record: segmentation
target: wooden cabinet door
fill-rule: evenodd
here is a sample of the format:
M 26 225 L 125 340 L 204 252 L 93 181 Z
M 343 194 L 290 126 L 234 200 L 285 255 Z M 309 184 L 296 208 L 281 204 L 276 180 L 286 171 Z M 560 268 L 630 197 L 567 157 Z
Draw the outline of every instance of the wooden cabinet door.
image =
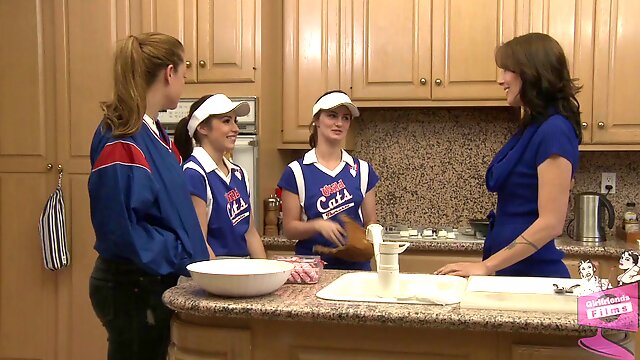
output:
M 198 0 L 197 10 L 198 36 L 197 44 L 198 74 L 198 82 L 255 82 L 255 66 L 256 12 L 255 0 Z
M 44 268 L 42 252 L 38 232 L 38 220 L 48 196 L 54 190 L 56 182 L 54 171 L 48 170 L 47 163 L 55 164 L 55 139 L 52 135 L 55 128 L 55 68 L 50 54 L 54 51 L 53 34 L 53 6 L 50 0 L 25 0 L 21 1 L 0 1 L 0 32 L 3 36 L 0 66 L 3 71 L 0 84 L 0 359 L 56 359 L 56 274 Z
M 352 38 L 352 67 L 351 72 L 352 100 L 425 100 L 431 98 L 430 78 L 431 60 L 431 0 L 352 0 L 351 34 Z
M 340 66 L 342 59 L 340 35 L 341 24 L 340 20 L 341 8 L 339 0 L 321 0 L 317 1 L 297 0 L 285 0 L 283 6 L 283 125 L 282 139 L 283 143 L 295 143 L 302 144 L 307 143 L 310 132 L 309 125 L 312 120 L 312 107 L 316 100 L 328 90 L 340 89 Z
M 144 0 L 142 3 L 142 32 L 149 32 L 151 31 L 164 33 L 173 36 L 183 43 L 185 49 L 184 58 L 187 68 L 186 75 L 188 83 L 196 82 L 197 76 L 197 36 L 196 17 L 197 5 L 196 0 Z
M 67 0 L 56 2 L 56 61 L 58 80 L 56 84 L 57 120 L 54 138 L 57 142 L 57 160 L 63 165 L 67 215 L 67 231 L 70 242 L 71 264 L 58 278 L 59 346 L 58 359 L 106 359 L 107 349 L 107 334 L 93 312 L 88 293 L 89 277 L 97 255 L 93 248 L 95 238 L 90 219 L 87 180 L 90 169 L 89 154 L 91 139 L 102 117 L 99 103 L 112 99 L 113 54 L 118 42 L 130 34 L 142 32 L 142 3 L 119 0 Z
M 638 93 L 637 86 L 640 81 L 640 68 L 637 63 L 640 58 L 640 23 L 637 19 L 640 15 L 640 1 L 632 0 L 597 0 L 594 68 L 593 107 L 593 143 L 600 144 L 640 144 L 640 118 L 637 114 Z
M 603 359 L 604 357 L 589 352 L 577 346 L 551 346 L 529 345 L 514 345 L 512 347 L 511 355 L 510 359 L 515 360 L 554 360 L 558 359 L 569 360 L 592 360 Z
M 448 0 L 433 0 L 433 41 L 432 96 L 434 100 L 501 100 L 505 98 L 504 91 L 497 83 L 499 72 L 494 59 L 495 49 L 502 43 L 511 39 L 515 33 L 516 5 L 514 0 L 478 0 L 470 1 Z
M 533 32 L 541 32 L 549 35 L 559 42 L 565 52 L 572 77 L 578 79 L 578 83 L 583 86 L 582 90 L 578 95 L 583 125 L 583 144 L 591 143 L 591 135 L 593 130 L 592 117 L 593 75 L 593 56 L 595 0 L 526 0 L 522 7 L 523 13 L 518 25 L 518 35 Z

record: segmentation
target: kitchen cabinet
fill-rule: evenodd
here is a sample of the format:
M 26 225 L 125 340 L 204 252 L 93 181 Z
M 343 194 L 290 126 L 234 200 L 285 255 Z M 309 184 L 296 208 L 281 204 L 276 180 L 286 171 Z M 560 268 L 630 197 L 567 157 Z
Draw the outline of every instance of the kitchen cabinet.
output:
M 341 82 L 345 75 L 342 69 L 346 60 L 343 46 L 344 38 L 341 34 L 346 31 L 344 18 L 346 9 L 345 1 L 335 0 L 306 1 L 302 0 L 284 0 L 283 7 L 283 73 L 282 104 L 282 143 L 279 148 L 294 148 L 303 149 L 308 148 L 309 126 L 312 121 L 312 108 L 317 99 L 327 91 L 341 89 L 348 93 L 348 89 L 341 88 Z M 357 120 L 352 122 L 345 147 L 349 149 L 354 147 L 354 135 L 357 131 Z
M 0 33 L 13 35 L 4 39 L 3 47 L 11 56 L 0 57 L 1 68 L 7 69 L 0 91 L 0 211 L 2 218 L 0 229 L 0 319 L 0 358 L 25 359 L 96 359 L 96 353 L 106 354 L 106 335 L 90 309 L 87 286 L 90 268 L 86 263 L 94 259 L 92 231 L 83 227 L 89 210 L 83 200 L 86 196 L 87 158 L 88 142 L 99 119 L 98 101 L 109 95 L 112 43 L 122 30 L 130 27 L 125 16 L 115 16 L 126 12 L 121 3 L 79 1 L 35 1 L 0 1 Z M 44 269 L 36 223 L 46 200 L 57 184 L 57 164 L 63 164 L 68 236 L 71 254 L 71 267 L 54 272 Z M 97 37 L 105 37 L 109 41 L 93 42 Z M 77 357 L 70 356 L 72 348 Z M 106 24 L 106 31 L 99 30 Z
M 169 34 L 179 39 L 185 45 L 185 60 L 187 67 L 187 78 L 189 82 L 206 83 L 255 82 L 256 4 L 256 0 L 143 0 L 142 5 L 142 31 L 157 31 Z
M 0 307 L 0 359 L 28 359 L 49 360 L 55 359 L 56 307 L 56 276 L 44 268 L 38 235 L 37 222 L 44 203 L 55 186 L 55 173 L 46 166 L 55 159 L 55 140 L 51 135 L 54 130 L 55 109 L 54 92 L 55 68 L 47 55 L 54 50 L 52 38 L 53 16 L 53 5 L 48 1 L 22 1 L 16 2 L 0 1 L 0 33 L 13 35 L 3 37 L 3 54 L 11 54 L 0 57 L 0 65 L 4 71 L 0 86 Z
M 504 100 L 504 92 L 497 83 L 499 73 L 494 60 L 494 51 L 497 46 L 513 37 L 515 33 L 516 7 L 514 1 L 484 0 L 469 2 L 446 0 L 429 0 L 379 1 L 353 0 L 350 34 L 352 41 L 346 43 L 351 57 L 351 85 L 353 100 L 459 100 L 463 101 L 484 100 Z
M 484 0 L 470 2 L 447 0 L 341 0 L 326 0 L 310 4 L 294 0 L 284 0 L 283 31 L 283 99 L 282 148 L 304 148 L 308 134 L 308 111 L 314 99 L 325 90 L 339 87 L 348 92 L 357 105 L 381 107 L 398 106 L 472 106 L 505 105 L 503 91 L 497 84 L 500 75 L 493 58 L 496 47 L 516 36 L 531 32 L 544 32 L 556 38 L 565 51 L 572 76 L 583 87 L 577 98 L 581 104 L 583 135 L 583 150 L 640 150 L 640 122 L 629 107 L 634 101 L 634 95 L 627 79 L 640 79 L 640 71 L 633 66 L 639 46 L 640 25 L 632 21 L 640 12 L 640 4 L 630 0 L 516 0 L 512 1 Z
M 310 133 L 309 126 L 312 121 L 312 107 L 316 100 L 327 91 L 340 88 L 340 64 L 342 60 L 341 41 L 341 6 L 339 0 L 324 0 L 316 1 L 294 0 L 284 0 L 283 9 L 283 88 L 282 101 L 283 121 L 282 142 L 306 144 Z
M 635 106 L 638 101 L 636 86 L 640 81 L 640 69 L 637 65 L 637 61 L 640 56 L 640 23 L 636 20 L 640 14 L 640 2 L 632 0 L 603 0 L 596 3 L 596 25 L 594 57 L 593 120 L 594 125 L 592 138 L 594 144 L 640 144 L 640 118 L 636 114 Z
M 552 36 L 562 47 L 566 56 L 572 78 L 577 79 L 582 88 L 577 97 L 580 103 L 583 137 L 583 144 L 590 144 L 594 127 L 592 113 L 593 83 L 593 63 L 595 26 L 594 22 L 595 14 L 595 0 L 525 0 L 520 9 L 522 13 L 519 19 L 518 35 L 533 32 L 540 32 Z
M 351 57 L 352 66 L 351 73 L 351 94 L 353 100 L 423 100 L 431 98 L 430 76 L 431 70 L 431 0 L 352 0 L 351 26 L 348 30 L 351 41 L 346 42 L 348 52 Z
M 516 28 L 516 10 L 515 1 L 489 0 L 469 1 L 433 0 L 433 18 L 432 89 L 432 99 L 437 100 L 505 100 L 504 90 L 497 83 L 500 75 L 494 59 L 494 52 L 498 46 L 514 37 Z
M 89 215 L 87 180 L 90 169 L 88 154 L 91 138 L 101 117 L 99 102 L 110 99 L 113 51 L 116 41 L 133 32 L 140 32 L 141 28 L 135 19 L 141 14 L 136 2 L 71 0 L 63 1 L 0 1 L 0 32 L 15 34 L 5 40 L 4 47 L 12 56 L 1 57 L 0 64 L 8 71 L 0 91 L 0 127 L 0 187 L 2 222 L 0 229 L 0 297 L 0 334 L 0 358 L 25 359 L 106 359 L 106 333 L 93 313 L 88 295 L 88 280 L 96 255 L 93 249 L 94 237 Z M 71 260 L 69 267 L 53 272 L 44 269 L 36 223 L 47 197 L 56 187 L 58 164 L 62 167 L 67 230 Z
M 512 346 L 512 350 L 510 359 L 515 360 L 553 360 L 557 359 L 570 360 L 591 360 L 602 359 L 602 357 L 586 351 L 586 350 L 577 347 L 561 346 L 522 345 L 514 344 Z
M 88 295 L 88 280 L 97 255 L 93 248 L 95 238 L 90 218 L 87 182 L 90 171 L 89 152 L 92 136 L 102 117 L 99 102 L 108 101 L 112 95 L 112 69 L 113 53 L 118 42 L 131 34 L 143 32 L 141 21 L 142 8 L 140 2 L 67 0 L 56 3 L 56 55 L 57 73 L 60 78 L 56 83 L 56 102 L 58 111 L 56 121 L 56 162 L 63 165 L 64 177 L 63 187 L 66 197 L 67 231 L 70 243 L 71 265 L 57 275 L 59 325 L 59 359 L 95 359 L 106 358 L 107 345 L 106 332 L 94 314 Z
M 186 78 L 188 83 L 193 83 L 198 81 L 198 66 L 194 66 L 198 63 L 197 11 L 197 0 L 143 0 L 141 21 L 143 32 L 154 31 L 171 35 L 181 41 L 184 47 L 184 57 L 186 64 Z

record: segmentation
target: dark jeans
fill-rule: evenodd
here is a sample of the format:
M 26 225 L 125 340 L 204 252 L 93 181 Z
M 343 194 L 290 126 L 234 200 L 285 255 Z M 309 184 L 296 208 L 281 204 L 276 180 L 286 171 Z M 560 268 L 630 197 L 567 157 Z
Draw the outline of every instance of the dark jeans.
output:
M 103 258 L 98 257 L 90 279 L 89 294 L 95 313 L 108 332 L 108 360 L 166 360 L 170 336 L 170 322 L 173 312 L 164 305 L 161 298 L 164 291 L 177 284 L 178 275 L 154 276 L 146 273 L 133 264 L 109 261 Z

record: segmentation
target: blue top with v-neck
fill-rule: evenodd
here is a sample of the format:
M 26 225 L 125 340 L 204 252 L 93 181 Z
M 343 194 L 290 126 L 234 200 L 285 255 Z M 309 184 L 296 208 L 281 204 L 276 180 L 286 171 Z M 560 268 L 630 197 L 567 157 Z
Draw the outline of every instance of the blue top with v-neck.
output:
M 341 223 L 336 215 L 343 213 L 362 226 L 363 220 L 361 206 L 365 196 L 378 182 L 379 178 L 373 168 L 365 161 L 353 158 L 346 151 L 342 151 L 342 162 L 333 170 L 328 169 L 319 163 L 314 148 L 302 158 L 292 162 L 285 169 L 278 184 L 279 187 L 298 195 L 303 212 L 303 217 L 310 219 L 321 218 Z M 336 248 L 335 244 L 318 233 L 296 243 L 296 254 L 305 255 L 313 255 L 313 246 L 318 245 Z M 322 256 L 323 260 L 327 263 L 326 268 L 335 269 L 360 270 L 371 270 L 370 262 L 352 262 L 329 256 Z
M 496 212 L 489 215 L 491 223 L 483 249 L 483 260 L 498 252 L 512 242 L 538 219 L 538 167 L 549 158 L 556 155 L 568 160 L 572 166 L 572 177 L 577 168 L 579 160 L 578 137 L 575 129 L 567 118 L 556 113 L 543 122 L 532 124 L 515 134 L 495 156 L 486 173 L 486 183 L 488 191 L 497 193 L 498 198 Z M 496 275 L 555 277 L 569 277 L 569 273 L 562 260 L 564 253 L 556 248 L 554 240 L 550 241 L 533 254 L 519 262 L 497 272 Z

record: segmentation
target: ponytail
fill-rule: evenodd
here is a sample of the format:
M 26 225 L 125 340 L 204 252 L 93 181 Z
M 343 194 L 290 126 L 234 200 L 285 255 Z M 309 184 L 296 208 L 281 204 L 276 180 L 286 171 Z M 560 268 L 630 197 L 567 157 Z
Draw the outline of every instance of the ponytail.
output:
M 211 95 L 205 95 L 200 98 L 191 105 L 188 115 L 180 120 L 175 130 L 174 137 L 174 142 L 183 160 L 186 160 L 193 153 L 194 143 L 200 144 L 199 137 L 197 131 L 193 134 L 193 138 L 189 135 L 188 128 L 188 124 L 193 114 Z
M 174 137 L 174 142 L 183 160 L 186 160 L 192 154 L 193 150 L 193 139 L 189 136 L 187 126 L 191 117 L 189 116 L 183 118 L 179 121 L 175 130 Z
M 309 126 L 309 129 L 311 133 L 308 140 L 309 145 L 311 148 L 315 148 L 317 146 L 318 138 L 317 122 L 319 119 L 320 112 L 314 116 L 313 120 Z
M 140 129 L 143 117 L 146 111 L 146 98 L 148 89 L 167 66 L 173 65 L 176 70 L 183 62 L 183 46 L 178 40 L 168 35 L 157 33 L 146 33 L 138 35 L 132 35 L 126 38 L 117 48 L 114 61 L 113 96 L 112 101 L 100 104 L 104 115 L 103 124 L 111 130 L 114 137 L 124 137 L 132 135 Z

